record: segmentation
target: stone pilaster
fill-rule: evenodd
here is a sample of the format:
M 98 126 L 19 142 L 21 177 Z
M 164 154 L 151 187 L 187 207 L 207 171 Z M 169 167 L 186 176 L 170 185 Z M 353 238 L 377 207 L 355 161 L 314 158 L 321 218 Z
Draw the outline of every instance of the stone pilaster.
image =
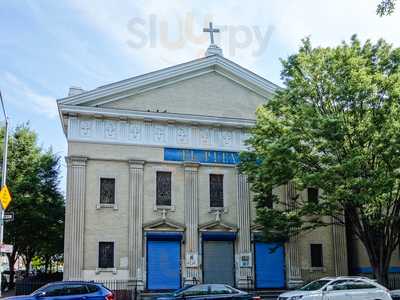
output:
M 83 279 L 82 273 L 83 269 L 84 241 L 84 232 L 86 181 L 86 172 L 87 158 L 83 157 L 66 157 L 67 167 L 67 180 L 66 203 L 66 217 L 64 253 L 64 280 L 78 280 Z
M 333 223 L 332 228 L 332 232 L 333 252 L 334 258 L 335 276 L 344 276 L 348 275 L 347 252 L 346 230 L 344 225 L 344 216 L 341 216 L 342 222 L 336 222 L 332 219 Z
M 303 281 L 301 275 L 301 261 L 299 245 L 298 240 L 299 240 L 298 235 L 290 238 L 289 242 L 286 245 L 286 250 L 287 258 L 286 256 L 287 268 L 287 284 L 289 288 L 297 287 L 303 284 Z M 286 204 L 289 209 L 295 209 L 295 204 L 294 206 L 293 200 L 296 195 L 296 191 L 294 185 L 290 182 L 284 186 L 284 195 Z
M 144 178 L 144 161 L 137 161 L 131 160 L 129 163 L 129 210 L 128 215 L 129 221 L 128 236 L 129 254 L 128 258 L 129 264 L 129 277 L 136 282 L 139 289 L 143 289 L 143 272 L 144 274 L 143 265 L 143 232 L 142 234 L 143 218 Z
M 251 282 L 247 281 L 252 278 L 252 271 L 251 264 L 253 260 L 252 257 L 251 247 L 250 226 L 250 198 L 249 185 L 248 181 L 247 176 L 238 172 L 237 175 L 237 215 L 239 231 L 238 232 L 238 252 L 239 264 L 238 262 L 239 269 L 238 286 L 241 288 L 247 288 Z M 240 261 L 242 256 L 248 256 L 250 265 L 246 267 L 240 265 Z
M 198 235 L 199 215 L 198 177 L 198 164 L 190 163 L 184 164 L 184 208 L 186 232 L 185 243 L 186 250 L 184 279 L 185 283 L 190 284 L 194 283 L 195 280 L 200 281 L 199 258 L 199 239 Z

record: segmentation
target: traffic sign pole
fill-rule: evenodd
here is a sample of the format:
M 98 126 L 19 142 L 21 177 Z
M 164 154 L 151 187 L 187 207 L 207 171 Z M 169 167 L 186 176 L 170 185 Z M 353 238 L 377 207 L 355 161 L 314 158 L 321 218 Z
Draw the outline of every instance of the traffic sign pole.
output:
M 8 136 L 9 122 L 4 105 L 3 99 L 0 90 L 0 99 L 3 112 L 5 120 L 5 124 L 4 143 L 3 152 L 2 173 L 2 179 L 1 186 L 2 188 L 6 186 L 7 167 L 8 147 Z M 4 230 L 4 222 L 1 222 L 0 227 L 0 244 L 3 244 Z M 0 298 L 2 294 L 1 292 L 2 278 L 2 266 L 0 263 Z M 5 219 L 4 218 L 4 210 L 2 206 L 0 204 L 1 216 L 1 220 Z

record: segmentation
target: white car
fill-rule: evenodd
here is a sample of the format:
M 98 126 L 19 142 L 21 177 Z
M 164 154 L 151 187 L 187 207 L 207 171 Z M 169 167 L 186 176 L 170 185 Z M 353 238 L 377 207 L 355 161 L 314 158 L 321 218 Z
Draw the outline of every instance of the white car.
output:
M 282 294 L 278 297 L 278 300 L 390 300 L 392 299 L 389 293 L 389 290 L 372 280 L 364 277 L 327 277 L 312 282 L 297 290 L 286 292 Z

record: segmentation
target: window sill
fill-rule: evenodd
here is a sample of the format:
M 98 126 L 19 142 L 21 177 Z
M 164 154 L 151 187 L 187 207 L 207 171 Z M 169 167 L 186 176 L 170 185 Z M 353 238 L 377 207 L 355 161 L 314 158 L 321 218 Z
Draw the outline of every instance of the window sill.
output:
M 118 206 L 115 204 L 100 204 L 100 203 L 96 205 L 96 209 L 111 208 L 115 210 L 118 210 Z
M 114 275 L 117 274 L 117 269 L 115 268 L 96 268 L 96 269 L 95 273 L 98 274 L 102 273 L 107 272 L 111 273 L 111 271 Z
M 221 213 L 226 213 L 228 212 L 228 208 L 226 207 L 209 207 L 209 208 L 208 212 L 210 213 L 214 213 L 218 211 L 223 212 Z
M 175 211 L 175 205 L 169 205 L 171 206 L 165 205 L 155 205 L 153 209 L 155 211 L 160 211 L 164 210 Z
M 309 271 L 312 272 L 325 272 L 325 268 L 323 267 L 310 267 Z

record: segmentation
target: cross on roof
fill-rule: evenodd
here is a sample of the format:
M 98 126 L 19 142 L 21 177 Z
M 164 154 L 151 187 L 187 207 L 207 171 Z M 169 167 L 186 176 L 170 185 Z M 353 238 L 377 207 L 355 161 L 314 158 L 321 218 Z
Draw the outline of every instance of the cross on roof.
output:
M 220 32 L 220 30 L 215 28 L 213 28 L 213 23 L 211 22 L 209 22 L 209 28 L 205 28 L 204 27 L 203 32 L 209 32 L 210 34 L 211 44 L 214 44 L 214 33 Z

